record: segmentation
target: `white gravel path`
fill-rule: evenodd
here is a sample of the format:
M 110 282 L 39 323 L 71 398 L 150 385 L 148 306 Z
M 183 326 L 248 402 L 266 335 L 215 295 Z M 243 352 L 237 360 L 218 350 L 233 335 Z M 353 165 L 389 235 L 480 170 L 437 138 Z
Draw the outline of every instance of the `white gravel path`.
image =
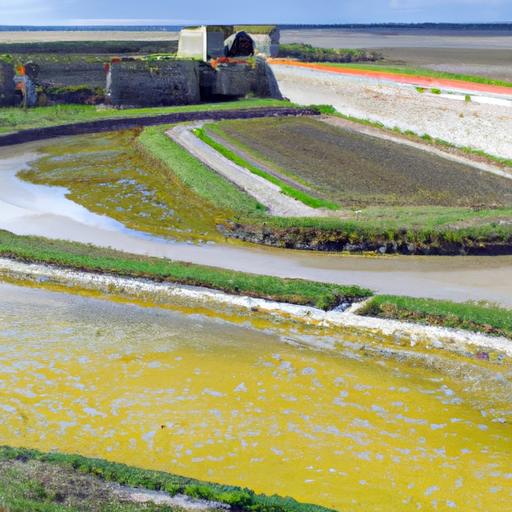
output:
M 288 319 L 301 322 L 336 327 L 372 336 L 377 340 L 381 340 L 383 336 L 393 339 L 401 346 L 439 348 L 458 352 L 473 353 L 480 351 L 496 352 L 512 357 L 512 341 L 502 337 L 493 337 L 467 331 L 382 319 L 359 316 L 353 313 L 362 303 L 355 304 L 345 312 L 325 311 L 316 308 L 242 296 L 232 295 L 218 291 L 169 283 L 155 283 L 149 280 L 128 278 L 94 273 L 88 273 L 36 264 L 23 263 L 0 258 L 0 281 L 35 284 L 42 283 L 63 285 L 76 294 L 81 290 L 96 290 L 108 295 L 122 296 L 128 299 L 142 297 L 146 300 L 159 304 L 175 305 L 186 304 L 188 308 L 238 308 L 250 314 L 254 309 L 274 315 L 281 315 Z M 316 338 L 312 343 L 317 347 L 332 349 L 334 341 Z
M 282 193 L 280 187 L 232 162 L 195 136 L 190 130 L 207 122 L 198 124 L 178 125 L 165 133 L 175 142 L 192 155 L 216 172 L 238 186 L 249 195 L 268 208 L 268 214 L 276 216 L 295 217 L 325 216 L 329 214 L 323 209 L 314 209 Z
M 410 130 L 420 135 L 425 134 L 447 141 L 458 146 L 466 146 L 500 157 L 512 159 L 512 101 L 502 98 L 492 98 L 487 95 L 471 94 L 475 101 L 456 101 L 457 95 L 437 95 L 429 93 L 419 93 L 414 87 L 369 79 L 276 64 L 271 66 L 283 95 L 293 102 L 306 105 L 315 104 L 325 104 L 334 106 L 338 112 L 358 118 L 379 122 L 390 128 L 398 127 L 402 130 Z M 500 99 L 499 105 L 480 102 Z

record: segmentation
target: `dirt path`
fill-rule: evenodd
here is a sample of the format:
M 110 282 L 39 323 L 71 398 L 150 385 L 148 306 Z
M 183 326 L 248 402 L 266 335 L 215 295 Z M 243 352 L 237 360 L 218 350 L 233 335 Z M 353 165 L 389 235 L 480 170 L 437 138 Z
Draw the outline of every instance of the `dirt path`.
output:
M 322 209 L 314 209 L 282 193 L 280 188 L 267 180 L 232 162 L 223 156 L 191 133 L 191 129 L 205 123 L 190 125 L 179 125 L 165 132 L 171 139 L 192 155 L 197 158 L 211 169 L 235 184 L 249 195 L 268 208 L 268 213 L 275 216 L 296 217 L 327 216 L 326 211 Z

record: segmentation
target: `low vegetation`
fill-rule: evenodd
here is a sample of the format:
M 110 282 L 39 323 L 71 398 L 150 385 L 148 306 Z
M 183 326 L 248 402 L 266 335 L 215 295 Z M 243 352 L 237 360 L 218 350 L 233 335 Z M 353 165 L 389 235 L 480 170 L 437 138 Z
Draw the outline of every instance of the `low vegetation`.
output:
M 138 149 L 162 167 L 162 172 L 169 172 L 175 175 L 187 186 L 200 196 L 206 198 L 216 206 L 223 209 L 232 214 L 234 220 L 238 220 L 264 216 L 265 207 L 244 193 L 240 189 L 211 170 L 172 141 L 164 133 L 168 127 L 146 127 L 138 139 L 139 144 Z
M 512 310 L 499 307 L 491 304 L 475 303 L 457 303 L 449 301 L 386 295 L 372 297 L 359 311 L 360 315 L 448 327 L 486 333 L 486 334 L 504 336 L 512 339 Z
M 30 262 L 37 262 L 57 265 L 78 270 L 95 271 L 108 274 L 170 282 L 205 287 L 231 293 L 297 304 L 315 306 L 326 310 L 334 308 L 342 302 L 358 300 L 372 295 L 372 291 L 354 286 L 345 286 L 295 279 L 283 279 L 227 270 L 211 267 L 129 254 L 105 248 L 100 248 L 89 245 L 58 240 L 50 240 L 40 237 L 18 236 L 0 229 L 0 256 Z
M 345 207 L 364 208 L 370 206 L 404 206 L 489 207 L 512 207 L 512 193 L 509 180 L 489 173 L 482 173 L 466 165 L 455 162 L 406 146 L 396 144 L 333 127 L 315 119 L 303 118 L 262 119 L 226 121 L 216 124 L 222 133 L 258 156 L 270 165 L 283 170 L 286 174 L 296 177 L 324 195 L 328 200 Z
M 314 62 L 345 63 L 370 61 L 374 62 L 382 59 L 382 55 L 378 52 L 370 50 L 360 49 L 338 49 L 315 47 L 309 44 L 297 43 L 292 44 L 279 44 L 279 57 L 286 58 L 293 58 L 305 62 Z
M 183 494 L 192 498 L 219 502 L 228 505 L 237 511 L 266 512 L 326 512 L 330 510 L 316 505 L 299 503 L 291 497 L 269 496 L 255 493 L 249 489 L 202 481 L 164 472 L 147 470 L 83 456 L 54 453 L 47 454 L 34 450 L 2 446 L 0 450 L 0 511 L 5 512 L 62 512 L 76 510 L 83 512 L 118 512 L 143 510 L 169 512 L 180 508 L 158 505 L 122 503 L 112 490 L 112 483 L 125 486 L 167 492 L 172 496 Z

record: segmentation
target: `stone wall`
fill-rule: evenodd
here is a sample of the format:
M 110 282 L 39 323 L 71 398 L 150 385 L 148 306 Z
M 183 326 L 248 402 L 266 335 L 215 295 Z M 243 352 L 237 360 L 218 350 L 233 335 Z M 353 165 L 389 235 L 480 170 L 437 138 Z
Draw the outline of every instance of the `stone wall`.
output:
M 15 75 L 14 68 L 12 64 L 0 60 L 0 107 L 8 107 L 14 105 L 15 96 L 15 92 L 13 79 Z
M 69 87 L 84 86 L 105 88 L 106 78 L 105 76 L 104 63 L 100 62 L 73 62 L 71 63 L 43 63 L 40 67 L 40 73 L 37 79 L 39 83 L 49 84 L 53 87 Z M 106 61 L 110 60 L 106 56 Z
M 255 44 L 256 49 L 257 53 L 263 54 L 268 57 L 277 58 L 279 51 L 280 35 L 280 31 L 279 27 L 275 27 L 269 34 L 265 34 L 249 33 Z
M 107 132 L 136 128 L 136 127 L 162 125 L 204 120 L 206 116 L 210 120 L 219 121 L 233 119 L 249 119 L 267 117 L 302 116 L 319 115 L 319 112 L 308 108 L 284 107 L 272 107 L 268 108 L 249 108 L 234 110 L 203 111 L 187 112 L 176 112 L 168 114 L 153 116 L 136 117 L 132 118 L 128 117 L 121 118 L 105 119 L 95 121 L 22 130 L 14 133 L 0 134 L 0 147 L 22 144 L 27 142 L 50 139 L 57 137 Z
M 199 76 L 199 63 L 195 61 L 157 61 L 149 62 L 133 61 L 112 63 L 107 78 L 107 101 L 116 106 L 129 106 L 148 107 L 193 104 L 200 102 Z
M 271 97 L 277 99 L 282 99 L 277 82 L 270 67 L 267 63 L 265 59 L 256 57 L 254 63 L 241 61 L 238 63 L 218 64 L 212 91 L 213 95 L 236 96 L 241 97 L 251 93 L 259 97 Z

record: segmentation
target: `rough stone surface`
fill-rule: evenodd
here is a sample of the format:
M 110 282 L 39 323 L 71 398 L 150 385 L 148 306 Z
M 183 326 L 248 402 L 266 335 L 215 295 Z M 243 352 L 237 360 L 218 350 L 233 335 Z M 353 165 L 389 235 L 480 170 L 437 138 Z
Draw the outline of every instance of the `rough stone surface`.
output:
M 199 103 L 200 99 L 199 80 L 199 65 L 196 61 L 147 62 L 133 61 L 135 62 L 121 62 L 112 64 L 107 78 L 107 97 L 112 105 L 138 106 L 143 107 L 168 106 Z
M 105 78 L 104 63 L 100 62 L 72 62 L 70 63 L 45 63 L 41 65 L 38 82 L 48 84 L 55 87 L 69 87 L 86 85 L 91 87 L 95 86 L 105 88 Z
M 0 107 L 8 107 L 14 105 L 15 94 L 14 89 L 13 79 L 15 75 L 13 65 L 4 61 L 0 60 Z
M 213 87 L 213 94 L 229 96 L 244 96 L 250 93 L 260 97 L 271 97 L 277 99 L 282 99 L 278 84 L 270 67 L 264 59 L 256 57 L 254 60 L 254 66 L 248 62 L 246 63 L 242 62 L 234 64 L 219 64 L 217 67 L 217 73 Z
M 254 41 L 257 52 L 258 53 L 274 58 L 278 56 L 280 36 L 280 32 L 278 26 L 268 34 L 255 34 L 251 33 L 249 34 Z

